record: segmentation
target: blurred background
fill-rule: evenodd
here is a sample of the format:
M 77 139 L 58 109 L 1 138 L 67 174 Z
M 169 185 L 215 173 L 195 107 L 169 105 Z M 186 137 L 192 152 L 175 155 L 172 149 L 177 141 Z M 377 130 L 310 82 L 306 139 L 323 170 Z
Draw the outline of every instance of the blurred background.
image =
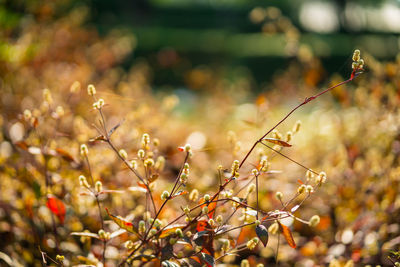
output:
M 138 0 L 134 1 L 118 0 L 0 0 L 0 241 L 0 266 L 42 266 L 42 256 L 37 245 L 51 257 L 65 255 L 64 265 L 89 264 L 101 266 L 102 241 L 71 236 L 70 232 L 99 232 L 100 226 L 95 199 L 83 195 L 78 178 L 82 173 L 88 177 L 88 169 L 79 153 L 81 143 L 88 144 L 93 175 L 106 189 L 124 190 L 124 194 L 104 194 L 100 203 L 114 213 L 138 220 L 143 217 L 144 196 L 131 188 L 137 187 L 136 181 L 105 144 L 88 141 L 99 134 L 93 126 L 99 119 L 86 90 L 88 84 L 95 84 L 98 97 L 105 99 L 104 111 L 109 128 L 123 121 L 113 136 L 115 146 L 126 149 L 129 159 L 135 159 L 144 132 L 161 141 L 156 152 L 166 157 L 165 171 L 161 172 L 154 192 L 157 197 L 171 185 L 182 162 L 182 155 L 176 148 L 187 143 L 192 143 L 195 156 L 190 160 L 191 172 L 187 190 L 198 189 L 201 195 L 215 192 L 218 185 L 216 168 L 220 164 L 229 170 L 233 160 L 243 158 L 252 144 L 303 99 L 350 77 L 353 51 L 358 47 L 365 62 L 365 72 L 351 82 L 336 89 L 303 107 L 279 127 L 275 136 L 292 136 L 293 147 L 283 149 L 285 154 L 317 171 L 325 171 L 329 179 L 294 214 L 306 221 L 317 213 L 322 221 L 316 229 L 296 221 L 286 222 L 299 248 L 293 249 L 281 239 L 279 266 L 392 266 L 400 258 L 400 53 L 400 0 L 313 1 L 297 0 Z M 264 176 L 260 188 L 260 208 L 268 211 L 282 208 L 274 193 L 281 191 L 287 201 L 297 190 L 300 180 L 305 180 L 305 170 L 270 150 L 261 147 L 250 157 L 232 190 L 248 184 L 247 176 L 263 154 L 269 157 L 273 174 Z M 251 266 L 262 263 L 268 266 L 276 263 L 277 235 L 270 234 L 269 245 L 221 260 L 227 266 L 238 266 L 242 259 L 249 259 Z M 108 242 L 106 266 L 115 266 L 127 252 L 123 244 L 134 237 L 124 234 Z M 65 204 L 65 217 L 54 216 L 46 206 L 49 192 Z M 176 199 L 163 217 L 166 222 L 179 215 L 182 205 L 195 205 L 183 196 Z M 119 228 L 104 214 L 107 231 L 113 232 Z M 298 119 L 302 121 L 301 130 L 294 135 L 293 126 Z M 238 216 L 232 216 L 231 225 L 244 224 Z M 226 236 L 236 242 L 239 232 Z M 250 231 L 241 236 L 252 238 L 255 233 Z M 161 199 L 156 198 L 156 205 L 161 206 Z M 255 203 L 253 195 L 248 202 Z

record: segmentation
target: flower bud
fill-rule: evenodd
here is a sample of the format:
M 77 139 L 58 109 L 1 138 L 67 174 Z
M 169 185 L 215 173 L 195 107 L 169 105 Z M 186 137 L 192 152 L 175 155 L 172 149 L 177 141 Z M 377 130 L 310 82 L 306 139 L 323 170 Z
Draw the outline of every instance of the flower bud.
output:
M 164 191 L 161 196 L 161 199 L 164 200 L 168 199 L 170 195 L 168 191 Z
M 208 202 L 210 199 L 210 195 L 209 194 L 205 194 L 204 196 L 204 200 Z
M 126 160 L 128 156 L 127 152 L 123 149 L 120 149 L 119 151 L 119 155 L 125 160 Z
M 76 93 L 80 91 L 81 87 L 81 85 L 79 81 L 75 81 L 70 87 L 70 92 L 72 93 Z
M 96 190 L 98 193 L 102 191 L 102 182 L 101 181 L 97 181 L 95 185 Z
M 87 144 L 82 144 L 80 147 L 80 154 L 85 157 L 88 155 L 88 149 L 86 145 Z
M 268 231 L 268 232 L 272 234 L 276 234 L 278 232 L 279 228 L 279 226 L 277 222 L 275 222 L 269 226 Z
M 138 153 L 137 154 L 139 159 L 144 159 L 145 155 L 145 151 L 142 149 L 138 150 Z
M 320 222 L 320 217 L 317 215 L 315 215 L 311 217 L 309 221 L 309 225 L 312 227 L 316 227 Z
M 184 236 L 184 235 L 181 228 L 177 228 L 175 231 L 176 234 L 181 238 L 185 237 Z
M 31 111 L 29 109 L 25 109 L 23 113 L 24 119 L 25 121 L 29 121 L 31 119 L 32 115 Z
M 197 201 L 199 194 L 198 190 L 197 189 L 193 189 L 190 194 L 189 197 L 190 200 L 194 202 Z
M 297 133 L 300 129 L 301 125 L 301 121 L 299 120 L 297 121 L 296 122 L 294 126 L 292 131 L 293 133 Z
M 249 261 L 246 259 L 245 259 L 241 261 L 240 267 L 250 267 Z
M 283 196 L 283 193 L 279 191 L 277 192 L 276 192 L 275 196 L 278 200 L 282 200 Z
M 306 188 L 306 185 L 303 184 L 299 186 L 297 191 L 298 193 L 299 194 L 303 194 L 301 193 L 305 192 Z
M 89 84 L 87 88 L 88 94 L 88 95 L 93 96 L 96 94 L 96 90 L 94 86 L 95 85 Z

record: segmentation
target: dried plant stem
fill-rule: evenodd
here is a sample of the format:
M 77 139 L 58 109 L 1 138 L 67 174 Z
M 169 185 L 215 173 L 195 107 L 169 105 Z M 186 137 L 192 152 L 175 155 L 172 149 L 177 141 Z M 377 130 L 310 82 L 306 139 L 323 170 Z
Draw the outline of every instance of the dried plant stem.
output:
M 99 218 L 101 225 L 101 226 L 104 231 L 104 219 L 102 215 L 101 208 L 101 206 L 99 198 L 99 192 L 98 192 L 94 189 L 95 190 L 90 190 L 95 198 L 96 200 L 97 205 L 98 209 Z M 86 163 L 88 167 L 89 174 L 90 180 L 91 178 L 92 187 L 95 188 L 95 185 L 93 176 L 89 159 L 87 155 L 86 154 L 85 159 Z M 107 240 L 103 239 L 103 243 L 102 262 L 104 266 L 105 264 L 105 255 L 107 243 Z

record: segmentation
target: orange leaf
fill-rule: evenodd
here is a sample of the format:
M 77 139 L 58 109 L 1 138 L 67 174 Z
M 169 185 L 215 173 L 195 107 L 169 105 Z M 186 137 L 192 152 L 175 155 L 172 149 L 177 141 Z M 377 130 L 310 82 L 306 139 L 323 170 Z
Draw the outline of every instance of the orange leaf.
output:
M 217 195 L 217 196 L 214 200 L 214 201 L 207 204 L 208 203 L 205 203 L 205 201 L 203 197 L 199 200 L 199 204 L 204 203 L 202 206 L 201 204 L 201 208 L 205 208 L 203 207 L 207 206 L 209 211 L 208 213 L 208 217 L 211 219 L 212 219 L 215 212 L 216 206 L 217 206 L 217 202 L 216 202 L 218 199 L 219 195 Z
M 285 147 L 290 147 L 293 146 L 288 143 L 284 141 L 278 139 L 272 138 L 264 138 L 263 140 L 267 141 L 271 143 L 279 145 Z
M 20 148 L 26 151 L 28 150 L 28 146 L 26 142 L 24 141 L 19 141 L 13 144 Z
M 281 232 L 285 238 L 290 247 L 295 248 L 296 248 L 296 244 L 294 240 L 291 232 L 289 228 L 286 226 L 282 224 L 278 221 L 279 227 L 279 228 Z
M 65 223 L 64 222 L 66 211 L 65 207 L 63 202 L 55 197 L 56 196 L 48 195 L 47 198 L 47 206 L 53 214 L 55 214 L 59 219 L 61 224 Z
M 130 222 L 118 216 L 113 215 L 109 213 L 108 209 L 106 208 L 107 213 L 114 222 L 123 229 L 131 233 L 133 233 L 137 234 L 138 231 L 137 230 L 135 226 Z
M 60 156 L 65 160 L 69 162 L 73 162 L 75 161 L 73 157 L 66 151 L 60 148 L 56 148 L 55 150 L 59 156 Z
M 137 181 L 138 186 L 142 188 L 146 189 L 147 192 L 147 187 L 144 183 L 138 182 Z
M 171 199 L 175 198 L 175 197 L 183 195 L 188 193 L 188 191 L 182 190 L 179 191 L 172 196 L 171 195 Z
M 164 238 L 170 235 L 175 233 L 176 229 L 181 228 L 182 228 L 187 225 L 183 224 L 174 224 L 176 225 L 171 225 L 167 227 L 161 232 L 160 237 L 160 238 Z
M 197 232 L 205 231 L 207 226 L 208 226 L 208 222 L 205 220 L 199 220 L 196 227 Z

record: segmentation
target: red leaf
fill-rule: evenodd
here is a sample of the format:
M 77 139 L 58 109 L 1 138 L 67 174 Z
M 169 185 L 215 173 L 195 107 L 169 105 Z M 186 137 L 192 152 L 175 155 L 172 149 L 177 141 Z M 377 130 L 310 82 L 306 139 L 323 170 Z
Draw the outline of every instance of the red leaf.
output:
M 302 185 L 303 184 L 304 184 L 302 180 L 298 179 L 297 182 Z
M 65 223 L 64 222 L 66 211 L 64 203 L 60 200 L 55 197 L 56 196 L 48 195 L 47 198 L 47 206 L 53 214 L 55 214 L 59 219 L 61 224 Z
M 264 138 L 263 140 L 267 141 L 271 143 L 279 145 L 285 147 L 290 147 L 293 146 L 288 143 L 282 140 L 277 139 L 273 138 Z
M 106 211 L 107 213 L 114 222 L 123 229 L 131 233 L 133 233 L 137 234 L 137 228 L 130 222 L 118 216 L 113 215 L 109 213 L 108 209 L 106 207 Z
M 197 232 L 205 231 L 207 226 L 208 226 L 208 222 L 205 220 L 199 220 L 197 224 L 196 231 L 197 229 Z
M 183 147 L 178 147 L 178 150 L 181 152 L 185 151 L 185 148 Z
M 279 227 L 279 228 L 281 232 L 285 238 L 290 247 L 295 248 L 296 248 L 296 244 L 294 240 L 291 232 L 289 228 L 286 226 L 282 224 L 278 221 Z

